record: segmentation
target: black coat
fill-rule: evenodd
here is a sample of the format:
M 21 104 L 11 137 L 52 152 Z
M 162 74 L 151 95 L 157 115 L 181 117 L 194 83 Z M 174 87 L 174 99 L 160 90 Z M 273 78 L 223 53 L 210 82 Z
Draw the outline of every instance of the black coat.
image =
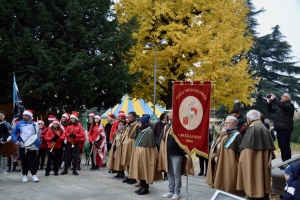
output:
M 2 138 L 2 141 L 6 141 L 10 134 L 6 125 L 4 124 L 6 123 L 0 122 L 0 138 Z M 0 141 L 0 151 L 2 148 L 2 144 Z
M 271 102 L 274 102 L 276 105 L 276 107 L 274 108 L 271 103 L 267 103 L 267 108 L 269 112 L 274 113 L 275 113 L 274 118 L 274 130 L 279 129 L 293 131 L 293 122 L 294 110 L 294 106 L 291 102 L 291 101 L 286 102 L 282 102 L 276 98 Z

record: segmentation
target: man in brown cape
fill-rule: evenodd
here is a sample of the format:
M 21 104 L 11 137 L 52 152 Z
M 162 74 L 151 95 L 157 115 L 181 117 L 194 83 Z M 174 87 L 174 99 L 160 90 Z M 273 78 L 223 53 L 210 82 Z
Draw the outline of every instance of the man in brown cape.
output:
M 242 149 L 238 165 L 237 186 L 237 190 L 244 190 L 249 197 L 249 199 L 257 199 L 268 200 L 271 187 L 271 169 L 272 153 L 275 149 L 271 135 L 269 131 L 265 126 L 260 119 L 260 112 L 256 110 L 250 110 L 247 114 L 247 122 L 249 125 L 249 127 L 245 134 L 240 146 Z
M 126 129 L 122 139 L 122 147 L 121 164 L 123 167 L 129 169 L 130 162 L 133 150 L 134 145 L 134 141 L 137 136 L 139 133 L 139 128 L 136 119 L 137 116 L 135 112 L 129 112 L 128 115 L 128 124 L 126 125 Z M 133 184 L 137 183 L 135 179 L 131 179 L 127 177 L 124 181 L 123 179 L 123 183 Z M 127 170 L 128 172 L 130 171 L 128 170 Z
M 242 139 L 241 135 L 237 130 L 237 125 L 238 121 L 236 117 L 231 116 L 227 116 L 225 122 L 224 126 L 218 137 L 216 141 L 213 145 L 210 151 L 206 181 L 209 186 L 230 193 L 241 196 L 244 195 L 243 191 L 236 191 L 236 185 L 237 169 L 240 152 L 240 148 L 239 147 L 241 143 Z
M 140 132 L 136 139 L 134 143 L 134 148 L 133 153 L 131 159 L 129 173 L 129 178 L 136 179 L 140 180 L 141 186 L 138 190 L 134 191 L 139 195 L 144 195 L 149 193 L 148 189 L 150 184 L 157 180 L 162 180 L 162 173 L 157 170 L 157 163 L 158 155 L 156 138 L 155 137 L 149 123 L 150 115 L 145 115 L 139 119 L 139 126 Z

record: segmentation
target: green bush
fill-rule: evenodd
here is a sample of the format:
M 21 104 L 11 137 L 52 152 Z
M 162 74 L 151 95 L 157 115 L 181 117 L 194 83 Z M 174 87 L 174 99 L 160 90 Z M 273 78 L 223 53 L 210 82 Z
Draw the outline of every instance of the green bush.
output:
M 293 132 L 291 136 L 291 142 L 297 143 L 300 144 L 300 120 L 294 120 L 294 127 Z

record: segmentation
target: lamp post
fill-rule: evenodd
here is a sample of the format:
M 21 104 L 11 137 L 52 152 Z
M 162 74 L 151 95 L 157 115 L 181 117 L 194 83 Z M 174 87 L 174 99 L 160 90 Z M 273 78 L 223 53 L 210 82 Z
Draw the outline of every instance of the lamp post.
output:
M 155 115 L 156 96 L 156 68 L 157 70 L 156 61 L 156 56 L 157 48 L 163 46 L 167 46 L 169 45 L 167 41 L 164 39 L 163 39 L 157 44 L 153 44 L 150 42 L 148 42 L 144 48 L 146 50 L 152 50 L 153 47 L 154 53 L 154 86 L 153 90 L 154 88 L 153 95 L 153 114 Z

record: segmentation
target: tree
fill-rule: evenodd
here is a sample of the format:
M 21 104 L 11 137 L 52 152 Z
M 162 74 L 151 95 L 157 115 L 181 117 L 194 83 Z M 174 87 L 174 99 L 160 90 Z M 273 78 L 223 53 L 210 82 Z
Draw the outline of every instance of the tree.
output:
M 291 51 L 291 45 L 289 45 L 287 41 L 284 40 L 284 36 L 282 34 L 279 30 L 279 26 L 277 25 L 272 28 L 272 33 L 259 37 L 255 37 L 255 43 L 250 53 L 251 57 L 251 69 L 255 75 L 261 77 L 260 81 L 257 85 L 257 91 L 253 95 L 256 101 L 252 108 L 254 108 L 261 111 L 269 117 L 269 115 L 265 105 L 266 101 L 265 97 L 267 94 L 274 93 L 279 99 L 282 94 L 286 92 L 291 94 L 293 101 L 299 102 L 300 98 L 298 94 L 300 90 L 299 81 L 300 67 L 296 66 L 297 62 L 290 61 L 294 58 L 290 56 Z
M 249 97 L 255 89 L 254 84 L 259 80 L 251 77 L 245 56 L 245 52 L 249 51 L 252 44 L 252 38 L 247 31 L 247 27 L 246 16 L 249 10 L 245 5 L 243 0 L 238 0 L 234 1 L 230 0 L 217 1 L 203 0 L 187 0 L 183 1 L 165 0 L 152 1 L 148 0 L 141 2 L 137 0 L 120 0 L 115 6 L 120 22 L 123 23 L 129 21 L 133 16 L 137 16 L 140 27 L 133 35 L 133 38 L 137 40 L 137 44 L 133 46 L 130 52 L 135 56 L 130 64 L 130 73 L 143 72 L 143 76 L 138 81 L 131 96 L 151 101 L 151 96 L 153 88 L 154 51 L 145 52 L 143 49 L 147 42 L 156 43 L 163 38 L 168 41 L 169 46 L 163 49 L 157 51 L 157 98 L 160 103 L 165 103 L 167 108 L 171 107 L 172 95 L 172 81 L 177 80 L 192 80 L 196 79 L 216 81 L 214 96 L 216 105 L 222 104 L 228 107 L 233 107 L 232 101 L 237 98 L 247 104 L 253 104 Z
M 19 87 L 25 106 L 38 109 L 45 109 L 51 106 L 69 105 L 71 110 L 83 104 L 105 108 L 111 107 L 120 101 L 123 95 L 132 91 L 132 87 L 137 77 L 137 73 L 128 74 L 129 68 L 124 61 L 131 59 L 127 52 L 135 42 L 131 37 L 131 33 L 138 25 L 134 18 L 119 26 L 115 15 L 111 8 L 112 4 L 111 0 L 101 0 L 97 1 L 87 0 L 83 1 L 77 0 L 72 1 L 60 0 L 32 1 L 12 1 L 2 0 L 0 10 L 1 14 L 0 47 L 1 70 L 4 69 L 6 78 L 5 80 L 12 80 L 12 73 L 15 72 Z M 8 98 L 0 100 L 5 102 L 12 98 L 11 93 L 10 81 L 6 85 L 5 93 Z

